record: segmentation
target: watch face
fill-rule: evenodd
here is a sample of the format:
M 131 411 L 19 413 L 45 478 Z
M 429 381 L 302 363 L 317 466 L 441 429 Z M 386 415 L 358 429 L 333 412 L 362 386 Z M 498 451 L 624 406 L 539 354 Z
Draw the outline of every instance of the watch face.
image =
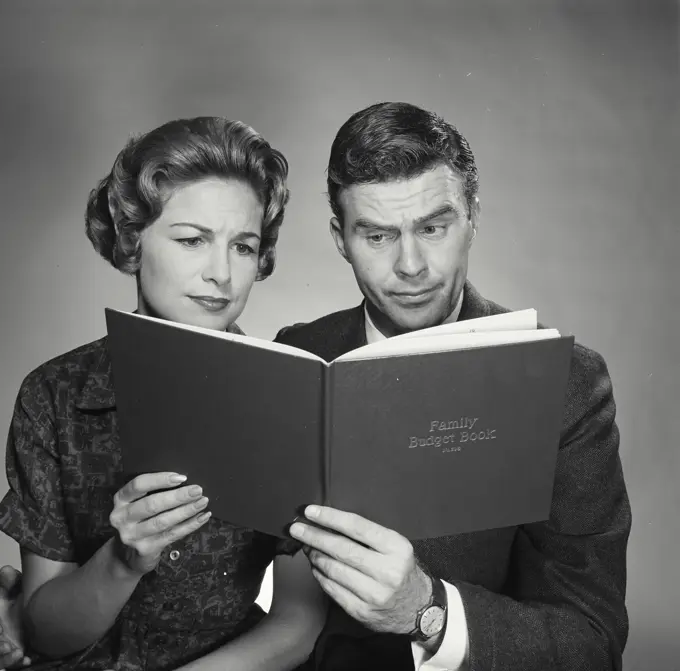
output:
M 444 624 L 445 610 L 438 606 L 431 606 L 421 616 L 419 627 L 424 636 L 429 638 L 439 633 L 442 629 Z

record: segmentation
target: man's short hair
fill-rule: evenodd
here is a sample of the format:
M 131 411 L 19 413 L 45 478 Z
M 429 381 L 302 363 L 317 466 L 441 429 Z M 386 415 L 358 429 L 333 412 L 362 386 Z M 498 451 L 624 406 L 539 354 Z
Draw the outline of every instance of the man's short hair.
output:
M 368 107 L 352 115 L 339 130 L 332 145 L 327 172 L 328 198 L 334 215 L 342 222 L 342 213 L 338 198 L 342 190 L 356 184 L 382 183 L 395 180 L 414 178 L 440 165 L 448 165 L 463 181 L 469 216 L 471 215 L 478 188 L 478 175 L 473 154 L 466 140 L 456 128 L 437 115 L 409 103 L 397 102 L 381 102 Z

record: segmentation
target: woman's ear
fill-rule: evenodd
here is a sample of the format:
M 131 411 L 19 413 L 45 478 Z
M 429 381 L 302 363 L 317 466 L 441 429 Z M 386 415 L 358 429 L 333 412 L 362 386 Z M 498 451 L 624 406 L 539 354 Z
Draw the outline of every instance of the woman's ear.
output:
M 107 195 L 109 213 L 114 226 L 115 231 L 117 236 L 119 235 L 119 210 L 118 205 L 115 199 L 109 191 Z

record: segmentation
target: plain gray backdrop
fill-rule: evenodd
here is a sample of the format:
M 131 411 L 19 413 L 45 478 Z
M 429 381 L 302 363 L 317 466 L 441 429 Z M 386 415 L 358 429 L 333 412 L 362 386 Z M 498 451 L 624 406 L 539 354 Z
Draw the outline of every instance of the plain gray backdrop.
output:
M 0 252 L 0 425 L 8 426 L 15 396 L 23 377 L 44 360 L 105 334 L 103 307 L 135 308 L 134 281 L 118 274 L 94 253 L 84 233 L 83 213 L 88 191 L 109 169 L 128 136 L 181 116 L 221 115 L 249 122 L 289 157 L 292 198 L 281 234 L 277 268 L 271 278 L 256 286 L 240 324 L 251 335 L 271 338 L 281 326 L 352 306 L 360 299 L 349 267 L 339 258 L 329 236 L 324 171 L 333 134 L 352 112 L 379 100 L 406 100 L 438 112 L 464 132 L 476 156 L 481 176 L 482 221 L 470 261 L 470 278 L 485 295 L 514 309 L 537 307 L 541 319 L 602 353 L 610 366 L 618 408 L 622 458 L 635 520 L 630 542 L 628 600 L 631 624 L 625 671 L 671 671 L 679 668 L 680 538 L 678 367 L 679 241 L 676 205 L 678 194 L 678 8 L 671 0 L 517 1 L 340 0 L 318 1 L 63 1 L 3 0 L 0 7 L 0 198 L 2 225 Z M 0 537 L 0 563 L 19 563 L 16 543 Z

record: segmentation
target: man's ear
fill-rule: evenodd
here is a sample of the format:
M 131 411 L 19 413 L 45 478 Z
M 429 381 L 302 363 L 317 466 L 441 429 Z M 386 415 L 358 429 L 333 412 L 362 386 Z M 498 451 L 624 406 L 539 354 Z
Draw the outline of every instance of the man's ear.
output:
M 471 235 L 469 243 L 471 245 L 477 234 L 480 219 L 481 211 L 481 205 L 478 197 L 475 196 L 471 208 L 470 213 Z
M 337 249 L 341 256 L 348 262 L 349 262 L 345 247 L 343 228 L 341 223 L 336 216 L 330 219 L 330 231 L 335 243 Z

